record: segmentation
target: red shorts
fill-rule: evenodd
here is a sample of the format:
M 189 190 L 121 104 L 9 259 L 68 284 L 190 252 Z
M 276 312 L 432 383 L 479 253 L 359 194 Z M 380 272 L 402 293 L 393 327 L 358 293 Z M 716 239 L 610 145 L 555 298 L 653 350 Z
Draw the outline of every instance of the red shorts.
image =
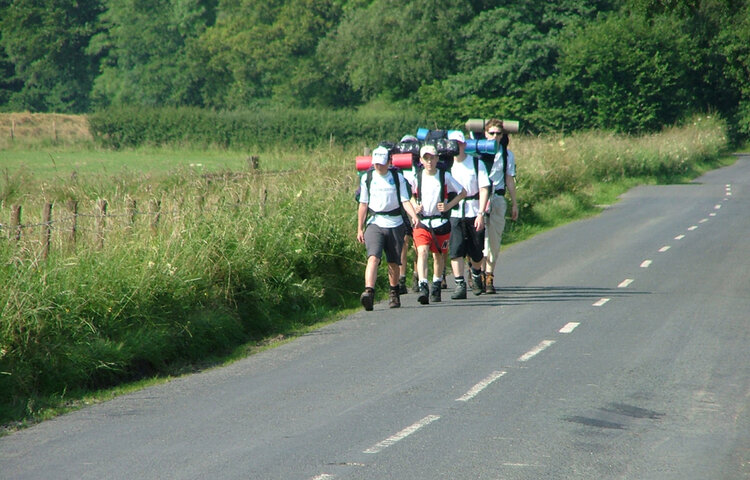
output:
M 450 229 L 447 233 L 441 234 L 436 234 L 433 236 L 429 229 L 420 227 L 413 229 L 413 237 L 415 246 L 430 245 L 430 251 L 434 253 L 445 253 L 448 249 L 450 238 Z

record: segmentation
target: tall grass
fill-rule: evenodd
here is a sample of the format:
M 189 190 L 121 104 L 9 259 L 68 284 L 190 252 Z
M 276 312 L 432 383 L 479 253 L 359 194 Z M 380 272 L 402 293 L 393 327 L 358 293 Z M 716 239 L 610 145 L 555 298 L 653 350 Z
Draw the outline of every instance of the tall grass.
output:
M 0 230 L 0 344 L 0 421 L 33 415 L 49 401 L 87 390 L 169 371 L 173 365 L 223 354 L 246 341 L 296 330 L 332 312 L 355 306 L 362 283 L 365 249 L 355 241 L 356 223 L 354 152 L 333 146 L 300 154 L 277 151 L 280 168 L 257 171 L 217 171 L 203 173 L 183 166 L 163 176 L 127 170 L 115 173 L 39 178 L 21 170 L 0 176 L 0 223 L 8 225 L 10 202 L 22 202 L 26 212 L 39 212 L 43 201 L 54 201 L 53 245 L 48 259 L 42 260 L 38 226 L 25 230 L 19 243 L 7 228 Z M 661 181 L 688 178 L 704 162 L 715 160 L 727 146 L 723 122 L 705 117 L 654 136 L 631 138 L 596 132 L 556 137 L 513 137 L 510 144 L 518 162 L 518 197 L 522 205 L 521 220 L 528 225 L 543 224 L 553 215 L 564 217 L 596 202 L 591 185 L 613 183 L 635 177 L 642 181 Z M 65 239 L 71 217 L 62 206 L 69 200 L 79 201 L 78 241 L 74 247 Z M 96 201 L 102 197 L 110 203 L 101 246 Z M 161 202 L 158 228 L 151 229 L 156 201 Z M 135 199 L 138 213 L 131 225 L 127 204 Z
M 199 359 L 224 352 L 245 341 L 297 328 L 333 310 L 354 305 L 362 274 L 363 253 L 354 238 L 353 172 L 310 162 L 291 173 L 215 174 L 208 176 L 187 172 L 175 173 L 157 187 L 145 175 L 83 184 L 57 185 L 51 196 L 74 198 L 80 201 L 79 240 L 73 251 L 66 242 L 66 215 L 61 213 L 50 258 L 42 262 L 37 232 L 25 231 L 21 242 L 0 241 L 0 340 L 0 406 L 28 407 L 31 399 L 78 388 L 96 388 L 164 370 L 171 362 Z M 102 196 L 110 201 L 103 248 L 99 248 L 95 200 Z M 146 211 L 154 198 L 161 200 L 161 219 L 156 234 L 149 228 L 153 216 Z M 125 206 L 132 197 L 145 210 L 131 227 Z
M 709 161 L 715 160 L 729 147 L 725 123 L 719 118 L 708 116 L 694 117 L 684 125 L 669 128 L 659 133 L 637 137 L 618 135 L 608 132 L 586 132 L 569 135 L 512 138 L 509 147 L 516 156 L 519 171 L 517 181 L 523 213 L 521 218 L 531 223 L 545 221 L 542 211 L 547 209 L 549 203 L 572 202 L 584 208 L 592 206 L 595 201 L 595 192 L 604 184 L 621 182 L 630 179 L 638 179 L 645 182 L 668 182 L 683 181 L 697 174 L 701 165 Z

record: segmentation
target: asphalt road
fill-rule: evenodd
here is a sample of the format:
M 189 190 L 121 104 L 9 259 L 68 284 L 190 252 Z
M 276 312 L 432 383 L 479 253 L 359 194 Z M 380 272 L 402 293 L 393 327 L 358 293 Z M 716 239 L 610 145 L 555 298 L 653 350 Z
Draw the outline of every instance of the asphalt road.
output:
M 750 157 L 744 156 L 733 166 L 711 172 L 691 184 L 637 187 L 595 218 L 569 224 L 503 250 L 497 273 L 498 294 L 418 306 L 415 293 L 404 296 L 399 311 L 377 303 L 374 313 L 363 311 L 286 344 L 227 366 L 185 377 L 96 405 L 0 438 L 0 479 L 409 479 L 592 479 L 685 480 L 750 479 Z

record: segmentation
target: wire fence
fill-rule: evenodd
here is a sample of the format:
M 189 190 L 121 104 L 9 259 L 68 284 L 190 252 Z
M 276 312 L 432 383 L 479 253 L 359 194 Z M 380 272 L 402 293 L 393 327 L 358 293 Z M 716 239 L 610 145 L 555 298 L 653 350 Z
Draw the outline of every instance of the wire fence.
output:
M 93 245 L 97 249 L 105 249 L 105 240 L 117 232 L 128 235 L 146 231 L 155 236 L 167 223 L 177 230 L 186 217 L 198 215 L 205 216 L 240 209 L 252 209 L 261 214 L 265 213 L 268 196 L 268 188 L 261 188 L 256 201 L 251 202 L 241 199 L 230 200 L 213 198 L 209 201 L 203 196 L 192 197 L 192 206 L 186 205 L 187 199 L 153 199 L 139 203 L 133 198 L 122 200 L 114 211 L 109 201 L 102 199 L 86 202 L 84 208 L 79 201 L 56 202 L 43 202 L 41 215 L 36 218 L 26 218 L 28 214 L 22 205 L 10 205 L 9 210 L 0 206 L 0 239 L 5 239 L 8 245 L 37 246 L 42 259 L 47 259 L 53 247 L 73 250 L 81 244 Z

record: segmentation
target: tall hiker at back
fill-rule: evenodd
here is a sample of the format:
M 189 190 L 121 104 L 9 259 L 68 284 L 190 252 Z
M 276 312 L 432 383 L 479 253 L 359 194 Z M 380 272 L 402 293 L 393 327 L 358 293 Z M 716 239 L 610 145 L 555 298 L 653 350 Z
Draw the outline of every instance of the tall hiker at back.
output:
M 505 219 L 507 208 L 505 193 L 509 194 L 511 201 L 511 220 L 516 221 L 519 216 L 519 212 L 516 195 L 516 187 L 515 183 L 516 167 L 513 152 L 508 149 L 509 140 L 507 134 L 503 132 L 502 121 L 493 118 L 486 123 L 485 130 L 485 137 L 490 140 L 496 140 L 500 143 L 501 149 L 495 156 L 489 175 L 493 190 L 490 201 L 489 214 L 486 221 L 486 229 L 484 250 L 485 260 L 484 275 L 485 293 L 490 294 L 496 293 L 494 285 L 494 272 L 505 226 Z
M 389 150 L 383 147 L 377 147 L 372 154 L 373 170 L 361 178 L 358 213 L 357 240 L 365 244 L 367 253 L 367 263 L 365 273 L 365 289 L 359 300 L 367 312 L 373 310 L 377 275 L 383 251 L 386 255 L 390 288 L 389 307 L 394 308 L 400 307 L 399 281 L 399 268 L 406 229 L 402 215 L 402 206 L 415 226 L 418 221 L 417 216 L 411 203 L 403 175 L 397 169 L 389 169 Z
M 457 141 L 459 148 L 459 154 L 455 156 L 451 171 L 452 176 L 466 189 L 467 195 L 451 212 L 451 233 L 450 248 L 451 266 L 456 284 L 451 299 L 466 299 L 466 282 L 463 276 L 464 268 L 464 256 L 470 257 L 473 292 L 477 296 L 484 292 L 481 267 L 483 258 L 484 238 L 484 217 L 489 198 L 490 182 L 485 165 L 478 158 L 465 154 L 466 142 L 464 134 L 459 131 L 450 131 L 449 139 Z
M 420 161 L 422 166 L 415 175 L 412 185 L 414 208 L 421 222 L 414 229 L 413 236 L 417 251 L 417 269 L 419 277 L 419 303 L 424 304 L 440 302 L 442 277 L 444 269 L 444 256 L 449 244 L 451 232 L 451 225 L 449 220 L 450 210 L 466 196 L 466 191 L 447 171 L 438 168 L 438 151 L 433 145 L 426 145 L 420 148 Z M 431 284 L 428 283 L 428 258 L 431 251 L 433 258 L 433 276 Z M 449 201 L 449 193 L 458 194 Z

